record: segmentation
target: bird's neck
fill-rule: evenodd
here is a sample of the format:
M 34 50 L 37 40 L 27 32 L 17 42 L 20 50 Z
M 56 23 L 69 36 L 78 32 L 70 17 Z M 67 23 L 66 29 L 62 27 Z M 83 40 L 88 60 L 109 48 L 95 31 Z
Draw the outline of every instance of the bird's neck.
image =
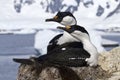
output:
M 91 56 L 96 56 L 98 53 L 97 49 L 92 43 L 89 38 L 88 40 L 86 39 L 81 41 L 83 44 L 84 49 L 89 53 L 90 53 Z
M 64 31 L 63 36 L 59 38 L 58 43 L 56 43 L 60 45 L 68 42 L 75 42 L 73 41 L 79 42 L 79 41 L 68 33 Z
M 90 40 L 90 39 L 89 35 L 85 33 L 81 33 L 81 35 L 79 37 L 74 35 L 73 36 L 81 42 L 82 42 L 83 46 L 84 49 L 89 53 L 91 54 L 89 55 L 96 55 L 98 53 L 96 48 L 92 43 Z

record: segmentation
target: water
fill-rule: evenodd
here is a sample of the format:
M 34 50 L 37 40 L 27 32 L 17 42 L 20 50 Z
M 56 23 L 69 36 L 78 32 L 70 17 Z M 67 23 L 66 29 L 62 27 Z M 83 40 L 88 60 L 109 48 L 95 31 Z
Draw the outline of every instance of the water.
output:
M 36 53 L 34 47 L 33 48 L 34 44 L 34 34 L 3 34 L 5 35 L 1 34 L 3 35 L 0 34 L 0 80 L 16 80 L 17 76 L 17 75 L 19 64 L 12 61 L 13 57 L 14 58 L 20 57 L 18 58 L 28 57 L 35 54 Z
M 112 47 L 106 47 L 104 48 L 108 51 L 114 48 L 115 47 L 116 47 L 120 46 L 120 33 L 106 33 L 106 35 L 102 35 L 102 38 L 114 41 L 118 42 L 118 46 L 112 46 L 114 47 L 110 46 Z
M 10 54 L 8 55 L 13 54 L 20 54 L 18 55 L 22 54 L 20 55 L 30 54 L 34 54 L 35 52 L 33 47 L 34 45 L 34 34 L 3 34 L 1 35 L 0 36 L 0 55 L 6 55 Z
M 18 70 L 19 64 L 13 62 L 12 59 L 12 58 L 16 56 L 0 56 L 0 80 L 16 80 L 17 76 L 17 72 Z
M 115 41 L 119 43 L 120 46 L 120 35 L 108 35 L 106 36 L 102 36 L 102 38 L 103 38 Z M 119 32 L 119 34 L 120 34 L 120 33 Z

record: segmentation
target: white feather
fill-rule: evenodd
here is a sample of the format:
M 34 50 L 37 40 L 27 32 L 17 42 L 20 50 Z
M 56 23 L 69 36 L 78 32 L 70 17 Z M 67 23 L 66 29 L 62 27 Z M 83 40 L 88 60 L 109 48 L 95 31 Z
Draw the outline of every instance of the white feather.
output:
M 74 25 L 77 23 L 74 17 L 70 16 L 65 16 L 67 17 L 64 17 L 60 23 L 63 25 L 67 26 Z
M 58 43 L 56 43 L 60 45 L 68 42 L 75 42 L 75 41 L 79 42 L 79 41 L 68 33 L 64 31 L 63 36 L 59 38 Z
M 97 64 L 98 59 L 98 55 L 99 55 L 97 50 L 95 46 L 91 43 L 89 35 L 80 31 L 73 31 L 75 32 L 71 33 L 71 35 L 83 43 L 83 46 L 86 51 L 90 54 L 90 58 L 87 58 L 86 60 L 90 66 L 96 66 Z

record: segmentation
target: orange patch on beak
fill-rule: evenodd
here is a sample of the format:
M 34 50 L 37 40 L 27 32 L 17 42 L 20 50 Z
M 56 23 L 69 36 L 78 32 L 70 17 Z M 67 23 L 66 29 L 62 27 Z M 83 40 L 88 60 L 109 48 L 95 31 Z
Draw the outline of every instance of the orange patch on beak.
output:
M 69 26 L 65 26 L 66 29 L 70 29 L 72 27 Z
M 59 16 L 55 16 L 54 19 L 57 19 L 58 17 Z

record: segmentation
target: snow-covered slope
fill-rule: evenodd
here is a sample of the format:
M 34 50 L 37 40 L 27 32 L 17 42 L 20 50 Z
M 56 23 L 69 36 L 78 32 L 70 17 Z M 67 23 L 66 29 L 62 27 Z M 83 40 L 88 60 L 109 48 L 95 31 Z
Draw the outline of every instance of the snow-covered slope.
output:
M 116 13 L 120 8 L 119 4 L 120 4 L 119 0 L 68 0 L 70 1 L 66 0 L 15 0 L 14 5 L 17 5 L 17 7 L 15 7 L 15 9 L 17 12 L 22 12 L 24 7 L 26 7 L 25 3 L 26 4 L 28 5 L 26 6 L 30 6 L 29 7 L 35 4 L 37 4 L 37 5 L 36 9 L 41 7 L 41 10 L 45 10 L 43 11 L 50 13 L 55 13 L 59 11 L 69 11 L 73 13 L 76 12 L 88 12 L 85 14 L 91 13 L 92 13 L 92 17 L 94 14 L 94 16 L 101 17 L 101 16 L 105 17 L 109 17 Z M 90 17 L 91 14 L 89 14 Z M 18 10 L 19 7 L 19 11 Z
M 104 23 L 106 22 L 105 21 L 109 22 L 108 18 L 114 17 L 114 15 L 116 15 L 115 20 L 116 18 L 118 19 L 120 15 L 119 16 L 120 6 L 120 1 L 118 0 L 68 0 L 70 1 L 66 0 L 0 0 L 0 28 L 3 29 L 20 28 L 46 28 L 50 27 L 47 25 L 52 25 L 54 24 L 54 26 L 50 28 L 55 28 L 56 25 L 54 23 L 45 23 L 44 19 L 51 17 L 56 13 L 59 11 L 68 11 L 73 12 L 78 21 L 79 25 L 87 26 L 90 27 L 96 25 L 96 26 L 100 24 Z M 110 21 L 111 24 L 114 21 Z M 103 20 L 104 22 L 102 22 Z M 9 28 L 8 26 L 9 24 Z M 19 9 L 21 10 L 18 10 Z

